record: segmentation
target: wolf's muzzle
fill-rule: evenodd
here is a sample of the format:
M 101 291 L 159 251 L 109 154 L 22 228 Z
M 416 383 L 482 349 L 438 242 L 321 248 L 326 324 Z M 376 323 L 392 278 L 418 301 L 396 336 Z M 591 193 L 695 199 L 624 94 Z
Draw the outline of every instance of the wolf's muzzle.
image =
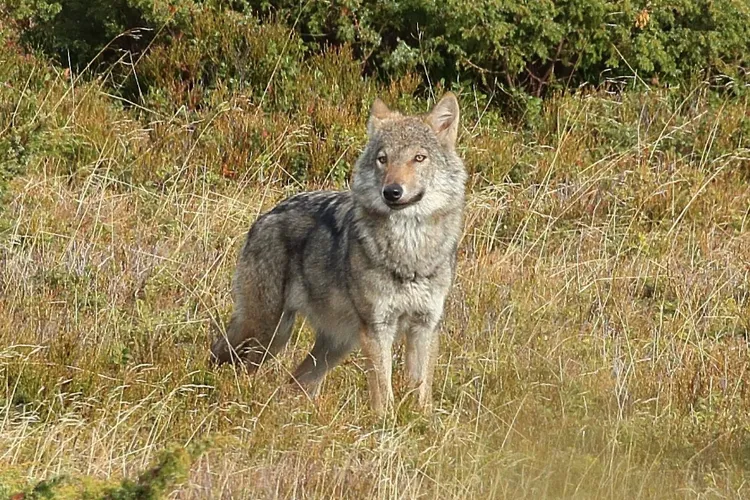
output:
M 382 193 L 384 200 L 388 203 L 395 203 L 399 201 L 403 195 L 403 187 L 400 185 L 395 183 L 387 185 L 383 188 Z
M 385 189 L 384 187 L 383 197 L 386 205 L 393 210 L 400 210 L 417 203 L 422 199 L 425 193 L 422 190 L 415 195 L 408 199 L 403 198 L 403 191 L 400 195 L 395 201 L 390 201 L 387 197 L 385 193 Z

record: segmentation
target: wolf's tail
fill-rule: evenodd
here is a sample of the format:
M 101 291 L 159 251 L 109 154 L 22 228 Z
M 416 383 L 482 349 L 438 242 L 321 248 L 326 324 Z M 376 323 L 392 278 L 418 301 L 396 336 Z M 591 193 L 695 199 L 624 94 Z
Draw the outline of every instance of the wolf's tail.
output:
M 245 355 L 244 351 L 248 340 L 252 337 L 252 330 L 247 321 L 242 321 L 236 310 L 230 321 L 226 334 L 220 333 L 211 346 L 211 352 L 210 361 L 214 364 L 220 365 L 224 363 L 241 361 Z
M 288 341 L 294 321 L 295 315 L 294 311 L 285 311 L 285 291 L 289 264 L 280 227 L 266 226 L 251 234 L 238 260 L 237 268 L 233 280 L 233 291 L 234 310 L 226 334 L 220 334 L 211 347 L 211 361 L 217 364 L 232 362 L 243 362 L 251 370 L 258 366 L 261 362 L 277 353 Z

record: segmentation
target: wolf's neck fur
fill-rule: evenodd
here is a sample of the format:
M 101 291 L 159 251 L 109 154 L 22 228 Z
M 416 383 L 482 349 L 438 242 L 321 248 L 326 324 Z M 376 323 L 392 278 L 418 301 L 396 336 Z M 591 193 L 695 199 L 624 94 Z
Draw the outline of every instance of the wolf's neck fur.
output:
M 353 209 L 356 217 L 360 222 L 358 239 L 370 259 L 376 264 L 385 268 L 401 279 L 407 280 L 430 276 L 449 259 L 452 259 L 460 235 L 462 220 L 462 212 L 460 208 L 424 216 L 417 216 L 394 212 L 388 215 L 376 214 L 369 212 L 355 202 Z

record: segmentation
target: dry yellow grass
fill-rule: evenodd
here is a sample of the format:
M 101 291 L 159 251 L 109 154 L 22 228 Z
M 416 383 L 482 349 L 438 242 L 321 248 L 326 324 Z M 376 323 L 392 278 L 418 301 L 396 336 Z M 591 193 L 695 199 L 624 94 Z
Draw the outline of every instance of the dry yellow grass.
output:
M 34 84 L 18 78 L 4 95 L 4 132 L 43 122 L 39 148 L 24 158 L 26 169 L 7 186 L 0 245 L 0 496 L 62 473 L 78 478 L 116 479 L 137 476 L 165 446 L 210 438 L 210 449 L 192 465 L 188 480 L 175 488 L 172 498 L 686 498 L 747 498 L 750 461 L 750 183 L 747 102 L 737 99 L 718 102 L 701 87 L 685 99 L 666 92 L 565 97 L 548 102 L 537 130 L 524 131 L 487 114 L 466 95 L 462 144 L 472 176 L 457 279 L 444 319 L 433 415 L 422 418 L 405 401 L 390 418 L 378 420 L 369 412 L 360 358 L 356 355 L 331 374 L 318 401 L 312 403 L 285 384 L 289 368 L 306 352 L 311 334 L 301 323 L 289 348 L 252 378 L 229 367 L 207 368 L 208 344 L 230 311 L 229 282 L 238 248 L 253 218 L 288 194 L 313 187 L 341 187 L 334 174 L 307 181 L 289 170 L 288 159 L 301 151 L 316 162 L 349 165 L 361 147 L 364 115 L 355 108 L 332 140 L 320 136 L 313 118 L 260 112 L 240 96 L 200 113 L 157 114 L 119 107 L 98 82 L 72 85 L 62 75 Z M 246 145 L 248 157 L 237 156 L 232 140 L 257 132 L 263 141 Z M 315 104 L 328 119 L 337 104 L 333 98 Z M 390 91 L 408 100 L 408 87 Z

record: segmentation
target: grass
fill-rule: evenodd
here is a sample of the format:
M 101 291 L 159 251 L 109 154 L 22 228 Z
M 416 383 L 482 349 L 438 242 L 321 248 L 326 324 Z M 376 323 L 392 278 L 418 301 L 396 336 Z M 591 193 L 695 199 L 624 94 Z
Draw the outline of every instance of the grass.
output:
M 113 97 L 108 82 L 78 80 L 39 59 L 5 47 L 0 64 L 0 150 L 4 154 L 0 256 L 0 497 L 24 490 L 28 498 L 43 498 L 40 481 L 59 496 L 98 498 L 157 476 L 174 498 L 336 497 L 531 498 L 745 498 L 750 464 L 750 124 L 747 98 L 720 99 L 700 85 L 692 91 L 653 90 L 610 95 L 603 92 L 551 98 L 526 127 L 504 121 L 480 96 L 464 91 L 461 146 L 471 177 L 457 279 L 446 310 L 436 376 L 435 411 L 425 418 L 400 401 L 395 414 L 381 421 L 369 412 L 361 359 L 357 354 L 332 373 L 319 400 L 313 403 L 285 384 L 289 370 L 310 345 L 311 332 L 301 323 L 289 348 L 252 378 L 230 367 L 208 368 L 208 345 L 230 312 L 229 283 L 239 245 L 255 216 L 286 196 L 304 189 L 342 187 L 364 139 L 365 109 L 377 92 L 408 109 L 426 109 L 426 103 L 411 97 L 416 81 L 407 79 L 385 88 L 361 79 L 339 89 L 328 80 L 350 61 L 346 53 L 328 53 L 306 67 L 297 109 L 281 111 L 259 105 L 256 95 L 215 89 L 215 100 L 199 108 L 167 104 L 132 107 Z M 162 476 L 146 472 L 170 446 L 184 446 L 209 441 L 192 459 L 180 455 Z

